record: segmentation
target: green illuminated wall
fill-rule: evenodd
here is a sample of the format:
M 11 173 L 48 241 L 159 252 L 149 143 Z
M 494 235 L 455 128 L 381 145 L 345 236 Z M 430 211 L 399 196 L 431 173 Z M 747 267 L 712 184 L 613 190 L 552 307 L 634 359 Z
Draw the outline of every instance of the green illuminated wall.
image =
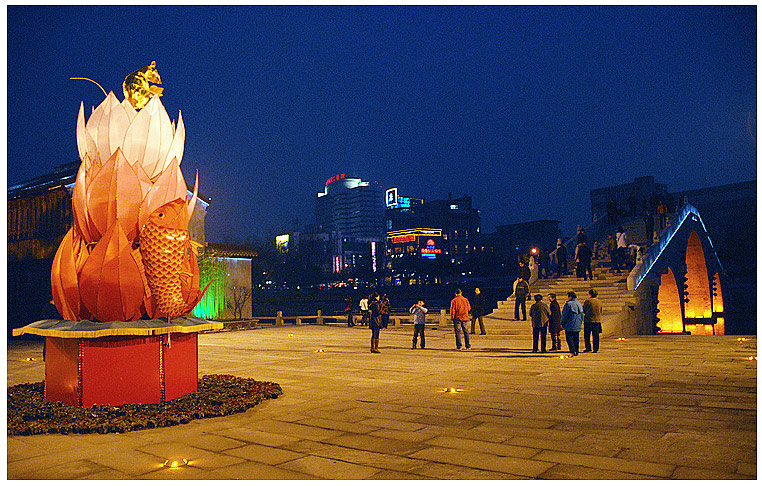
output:
M 193 310 L 192 314 L 197 317 L 212 320 L 221 318 L 225 309 L 225 297 L 227 285 L 227 277 L 225 261 L 221 258 L 215 257 L 213 253 L 208 250 L 199 255 L 200 285 L 201 289 L 205 288 L 210 281 L 212 282 L 201 300 Z

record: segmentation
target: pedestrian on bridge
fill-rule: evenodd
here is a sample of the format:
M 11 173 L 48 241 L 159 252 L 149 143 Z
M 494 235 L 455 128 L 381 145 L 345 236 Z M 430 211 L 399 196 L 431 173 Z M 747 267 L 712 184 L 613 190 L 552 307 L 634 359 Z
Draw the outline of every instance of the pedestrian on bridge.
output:
M 579 334 L 582 328 L 584 312 L 582 304 L 577 301 L 575 292 L 569 291 L 567 294 L 567 301 L 562 311 L 561 324 L 565 332 L 567 343 L 571 356 L 578 356 L 579 352 Z
M 602 331 L 602 302 L 597 298 L 598 292 L 594 289 L 590 289 L 589 292 L 590 297 L 583 303 L 584 319 L 584 335 L 585 347 L 584 352 L 590 352 L 597 353 L 599 349 L 599 335 Z M 592 350 L 591 347 L 591 334 L 592 336 Z

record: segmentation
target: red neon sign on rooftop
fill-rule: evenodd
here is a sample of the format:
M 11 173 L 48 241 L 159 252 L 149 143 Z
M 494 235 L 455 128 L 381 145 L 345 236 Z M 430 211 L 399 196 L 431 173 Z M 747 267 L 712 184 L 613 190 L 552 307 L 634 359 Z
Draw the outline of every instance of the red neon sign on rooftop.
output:
M 343 172 L 342 174 L 338 174 L 329 178 L 326 183 L 326 187 L 327 186 L 336 181 L 343 179 L 345 179 L 345 175 Z

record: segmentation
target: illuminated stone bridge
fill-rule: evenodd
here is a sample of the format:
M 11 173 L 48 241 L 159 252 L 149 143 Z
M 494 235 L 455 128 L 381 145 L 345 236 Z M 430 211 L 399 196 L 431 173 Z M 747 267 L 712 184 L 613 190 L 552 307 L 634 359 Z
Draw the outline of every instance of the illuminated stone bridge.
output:
M 672 222 L 662 234 L 659 242 L 652 246 L 644 256 L 643 261 L 634 268 L 627 279 L 628 289 L 633 292 L 638 306 L 637 318 L 640 333 L 648 334 L 654 331 L 662 333 L 684 333 L 710 335 L 725 335 L 725 314 L 721 282 L 724 272 L 705 226 L 697 209 L 688 203 L 676 212 Z

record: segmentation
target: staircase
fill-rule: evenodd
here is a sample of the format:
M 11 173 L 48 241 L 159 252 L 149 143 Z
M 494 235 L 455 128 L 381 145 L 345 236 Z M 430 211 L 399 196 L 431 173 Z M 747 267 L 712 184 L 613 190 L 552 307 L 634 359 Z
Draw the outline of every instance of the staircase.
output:
M 619 317 L 620 312 L 628 312 L 628 306 L 634 306 L 635 303 L 632 292 L 627 290 L 626 273 L 618 274 L 609 273 L 608 269 L 604 270 L 594 269 L 594 280 L 585 281 L 572 276 L 565 276 L 555 279 L 541 279 L 535 282 L 530 288 L 532 296 L 539 293 L 543 295 L 543 301 L 548 304 L 548 293 L 555 293 L 561 309 L 567 299 L 567 291 L 575 291 L 578 300 L 582 303 L 589 297 L 588 291 L 592 288 L 596 289 L 603 308 L 602 324 L 604 336 L 616 334 L 613 324 Z M 497 302 L 498 306 L 490 317 L 506 319 L 514 319 L 514 298 Z M 531 335 L 531 325 L 522 321 L 513 321 L 514 326 L 509 326 L 512 334 L 526 334 Z M 534 301 L 533 297 L 527 303 L 527 313 Z

